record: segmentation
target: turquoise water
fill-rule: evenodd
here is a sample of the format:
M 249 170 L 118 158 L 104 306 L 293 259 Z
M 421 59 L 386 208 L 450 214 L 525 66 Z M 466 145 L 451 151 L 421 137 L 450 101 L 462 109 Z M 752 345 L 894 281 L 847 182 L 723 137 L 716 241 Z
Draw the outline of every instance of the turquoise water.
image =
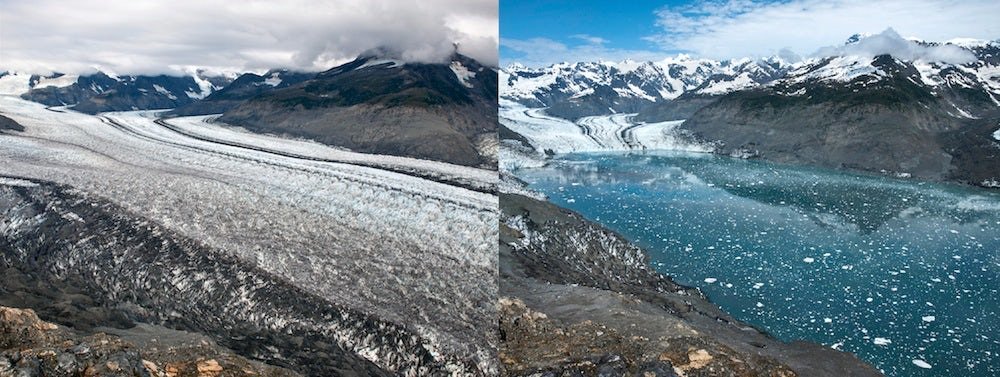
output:
M 1000 191 L 903 180 L 694 154 L 663 153 L 636 155 L 603 153 L 566 155 L 541 168 L 516 172 L 531 188 L 547 194 L 554 203 L 573 210 L 620 233 L 649 251 L 654 266 L 680 283 L 700 288 L 716 303 L 736 317 L 785 340 L 805 339 L 854 353 L 891 376 L 1000 376 L 1000 296 Z

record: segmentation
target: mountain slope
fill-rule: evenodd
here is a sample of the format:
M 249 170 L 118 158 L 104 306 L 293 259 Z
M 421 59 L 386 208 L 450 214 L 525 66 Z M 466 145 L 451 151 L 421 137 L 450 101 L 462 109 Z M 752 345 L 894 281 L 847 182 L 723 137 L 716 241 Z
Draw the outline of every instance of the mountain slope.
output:
M 346 64 L 318 74 L 314 78 L 295 85 L 256 96 L 225 113 L 219 120 L 260 132 L 288 134 L 362 152 L 407 156 L 473 166 L 495 163 L 495 158 L 480 152 L 480 146 L 495 138 L 497 127 L 497 77 L 495 71 L 463 56 L 455 55 L 449 64 L 406 63 L 376 55 L 367 55 Z

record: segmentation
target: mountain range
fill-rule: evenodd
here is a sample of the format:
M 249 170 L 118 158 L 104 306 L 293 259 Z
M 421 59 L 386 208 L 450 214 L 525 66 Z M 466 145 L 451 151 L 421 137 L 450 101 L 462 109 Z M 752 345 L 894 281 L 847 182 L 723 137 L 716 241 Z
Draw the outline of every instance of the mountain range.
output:
M 59 73 L 48 75 L 30 75 L 8 72 L 0 72 L 0 93 L 19 95 L 23 98 L 50 106 L 69 106 L 78 111 L 91 114 L 108 111 L 120 111 L 173 108 L 194 102 L 227 85 L 232 81 L 234 77 L 222 75 L 209 76 L 199 72 L 185 76 L 155 75 L 131 75 L 123 76 L 100 71 L 87 75 L 71 75 Z
M 635 112 L 632 121 L 640 123 L 685 119 L 678 129 L 702 142 L 714 144 L 717 153 L 762 158 L 779 162 L 798 163 L 990 186 L 1000 180 L 1000 145 L 993 135 L 1000 122 L 1000 41 L 954 40 L 942 43 L 904 39 L 891 30 L 873 36 L 856 35 L 831 53 L 798 61 L 777 57 L 718 61 L 681 56 L 657 62 L 563 63 L 537 69 L 513 65 L 501 71 L 501 98 L 534 108 L 544 108 L 548 115 L 573 120 L 588 116 Z M 897 47 L 892 51 L 879 51 L 868 48 L 877 43 Z M 950 54 L 943 59 L 934 59 L 943 52 Z

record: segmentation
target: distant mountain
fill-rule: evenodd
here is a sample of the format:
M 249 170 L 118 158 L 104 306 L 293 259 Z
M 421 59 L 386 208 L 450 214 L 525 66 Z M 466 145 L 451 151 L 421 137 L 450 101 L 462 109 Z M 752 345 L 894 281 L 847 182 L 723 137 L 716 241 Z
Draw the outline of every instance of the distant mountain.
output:
M 905 39 L 889 29 L 878 35 L 852 35 L 842 47 L 828 49 L 829 54 L 795 62 L 774 58 L 720 62 L 683 57 L 648 63 L 564 63 L 534 70 L 514 65 L 502 72 L 501 97 L 529 107 L 542 108 L 549 115 L 573 120 L 585 116 L 625 112 L 638 113 L 631 121 L 648 123 L 686 119 L 678 131 L 718 146 L 718 153 L 765 158 L 776 161 L 810 164 L 919 177 L 924 179 L 957 181 L 986 186 L 1000 186 L 1000 142 L 993 134 L 1000 126 L 1000 41 L 958 39 L 940 43 Z M 878 49 L 893 50 L 888 55 Z
M 407 63 L 381 53 L 365 54 L 353 61 L 318 74 L 297 84 L 260 93 L 225 112 L 220 121 L 261 132 L 286 134 L 310 139 L 363 152 L 407 156 L 473 166 L 496 165 L 495 149 L 491 156 L 489 146 L 496 143 L 497 121 L 497 71 L 456 53 L 447 63 Z
M 168 109 L 191 103 L 200 99 L 229 83 L 232 79 L 225 76 L 206 76 L 199 74 L 184 76 L 159 75 L 155 76 L 122 76 L 110 75 L 104 72 L 98 72 L 93 74 L 81 76 L 58 74 L 47 76 L 32 75 L 26 81 L 21 75 L 13 74 L 0 77 L 4 91 L 10 94 L 20 94 L 22 98 L 52 106 L 68 106 L 77 111 L 93 114 L 98 112 L 155 109 Z
M 244 73 L 224 87 L 213 92 L 202 100 L 191 102 L 172 110 L 170 114 L 178 116 L 217 114 L 222 113 L 235 107 L 247 100 L 274 90 L 285 88 L 295 85 L 315 77 L 316 73 L 300 72 L 285 70 L 271 70 L 262 75 L 251 73 Z
M 1000 145 L 993 135 L 1000 122 L 1000 72 L 997 58 L 1000 54 L 1000 43 L 985 42 L 963 48 L 975 55 L 976 61 L 963 64 L 903 60 L 890 55 L 864 56 L 835 56 L 809 60 L 797 66 L 783 78 L 767 85 L 729 93 L 698 110 L 680 127 L 705 140 L 721 141 L 720 152 L 754 155 L 772 160 L 908 175 L 935 180 L 950 180 L 989 186 L 1000 177 Z
M 542 68 L 529 68 L 515 64 L 503 69 L 500 74 L 500 90 L 503 98 L 531 107 L 546 107 L 548 114 L 568 119 L 576 119 L 584 116 L 639 112 L 656 104 L 667 103 L 686 93 L 695 92 L 704 96 L 713 96 L 770 82 L 782 76 L 790 64 L 776 57 L 761 59 L 744 59 L 721 61 L 697 59 L 682 55 L 657 62 L 637 62 L 633 61 L 605 62 L 562 63 Z

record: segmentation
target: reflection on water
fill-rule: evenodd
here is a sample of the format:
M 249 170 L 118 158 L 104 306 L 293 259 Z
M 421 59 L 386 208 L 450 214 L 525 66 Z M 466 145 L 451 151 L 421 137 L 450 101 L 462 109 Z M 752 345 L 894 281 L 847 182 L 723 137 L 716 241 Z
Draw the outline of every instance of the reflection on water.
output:
M 710 155 L 665 153 L 636 155 L 604 153 L 563 156 L 546 167 L 517 172 L 534 189 L 548 194 L 553 202 L 572 209 L 620 233 L 649 250 L 656 268 L 683 283 L 702 288 L 713 300 L 736 317 L 760 326 L 782 339 L 808 339 L 857 354 L 892 376 L 934 376 L 948 374 L 987 376 L 1000 375 L 1000 325 L 998 321 L 1000 275 L 1000 194 L 993 191 L 716 157 Z

